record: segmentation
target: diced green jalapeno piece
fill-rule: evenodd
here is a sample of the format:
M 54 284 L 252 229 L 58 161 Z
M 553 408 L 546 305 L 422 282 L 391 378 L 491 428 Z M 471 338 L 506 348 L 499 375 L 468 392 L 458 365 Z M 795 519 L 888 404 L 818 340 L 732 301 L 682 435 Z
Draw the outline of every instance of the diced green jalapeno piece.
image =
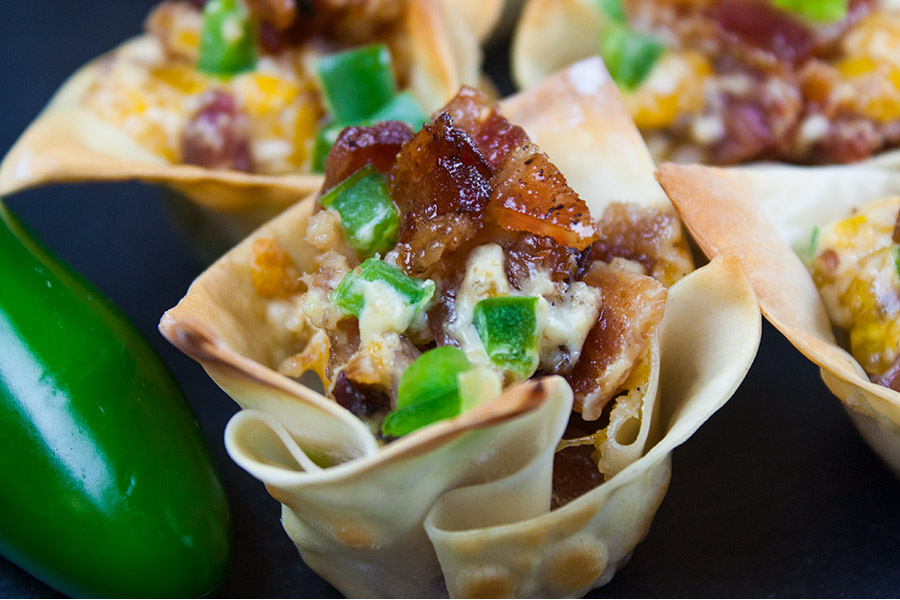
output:
M 459 375 L 471 369 L 472 365 L 460 349 L 450 346 L 444 346 L 427 351 L 412 363 L 402 375 L 398 386 L 397 409 L 388 414 L 382 425 L 382 432 L 388 437 L 399 437 L 431 423 L 458 415 L 462 411 L 458 379 Z
M 900 279 L 900 246 L 896 245 L 891 246 L 893 261 L 894 259 L 895 271 Z
M 627 25 L 618 23 L 608 23 L 601 34 L 600 45 L 600 53 L 615 82 L 621 87 L 627 90 L 632 90 L 638 87 L 650 73 L 664 52 L 665 48 L 664 43 L 653 37 L 630 29 Z
M 374 254 L 387 252 L 395 245 L 399 226 L 399 212 L 389 194 L 382 174 L 373 165 L 366 165 L 336 186 L 321 198 L 322 206 L 337 211 L 341 217 L 341 222 L 351 246 L 362 257 L 368 257 Z
M 432 280 L 420 280 L 409 277 L 398 268 L 376 258 L 369 258 L 357 268 L 346 275 L 331 295 L 332 302 L 346 313 L 358 317 L 362 314 L 365 303 L 365 291 L 368 284 L 375 282 L 382 282 L 388 285 L 397 295 L 414 308 L 416 312 L 423 309 L 434 295 L 435 285 Z
M 808 248 L 808 257 L 810 261 L 815 257 L 816 249 L 818 244 L 818 240 L 820 233 L 820 229 L 818 226 L 813 229 L 811 236 Z
M 428 119 L 427 115 L 410 92 L 406 91 L 396 95 L 370 117 L 362 121 L 353 123 L 329 123 L 318 130 L 315 140 L 312 155 L 312 171 L 320 173 L 324 172 L 327 156 L 342 130 L 349 126 L 370 126 L 382 121 L 401 121 L 410 125 L 415 131 L 419 130 Z
M 414 131 L 418 131 L 428 119 L 428 116 L 409 90 L 397 94 L 386 104 L 380 108 L 367 119 L 367 124 L 372 124 L 383 121 L 401 121 L 410 125 Z
M 801 16 L 815 21 L 824 22 L 831 22 L 841 20 L 847 15 L 848 9 L 848 4 L 847 0 L 775 0 L 775 4 L 784 9 L 795 13 Z
M 334 123 L 353 123 L 360 122 L 368 118 L 391 100 L 395 93 L 396 86 L 391 65 L 391 57 L 388 48 L 382 44 L 375 44 L 325 56 L 318 60 L 318 72 L 324 98 Z
M 628 20 L 626 14 L 622 0 L 594 0 L 598 10 L 613 20 L 620 23 L 624 23 Z
M 239 0 L 208 0 L 203 8 L 203 21 L 197 67 L 200 71 L 216 75 L 231 75 L 254 68 L 257 60 L 257 50 L 251 21 L 247 10 Z
M 311 168 L 314 173 L 323 173 L 325 169 L 325 165 L 328 154 L 339 136 L 340 132 L 344 129 L 345 125 L 337 123 L 328 123 L 317 131 L 313 146 L 311 161 Z
M 538 341 L 537 312 L 538 298 L 506 296 L 484 299 L 477 303 L 474 313 L 474 325 L 489 358 L 494 364 L 523 378 L 530 376 L 537 368 L 539 356 L 538 351 Z

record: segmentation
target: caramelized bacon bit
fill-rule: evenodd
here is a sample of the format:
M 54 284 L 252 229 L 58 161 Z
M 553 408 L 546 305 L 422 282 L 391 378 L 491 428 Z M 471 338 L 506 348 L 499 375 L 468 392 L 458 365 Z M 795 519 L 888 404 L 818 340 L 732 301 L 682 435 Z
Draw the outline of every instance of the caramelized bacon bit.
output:
M 414 135 L 409 125 L 398 121 L 385 121 L 370 127 L 348 127 L 343 130 L 328 155 L 325 166 L 325 180 L 322 190 L 323 194 L 367 164 L 371 164 L 383 173 L 389 173 L 403 144 Z
M 773 6 L 754 0 L 722 0 L 715 8 L 715 18 L 724 30 L 739 37 L 744 42 L 769 52 L 782 61 L 793 63 L 799 63 L 811 56 L 817 46 L 816 33 L 788 13 Z
M 872 156 L 882 145 L 884 131 L 879 131 L 871 121 L 861 118 L 855 118 L 847 116 L 838 116 L 831 121 L 828 132 L 823 140 L 815 146 L 814 151 L 823 162 L 836 162 L 847 163 L 859 161 Z
M 338 321 L 335 327 L 327 330 L 329 346 L 329 361 L 326 371 L 326 379 L 322 380 L 334 381 L 338 369 L 347 363 L 358 350 L 360 345 L 359 328 L 358 320 L 354 317 L 347 317 Z
M 678 218 L 656 208 L 624 203 L 611 203 L 597 223 L 601 238 L 591 246 L 590 259 L 610 263 L 616 258 L 623 258 L 640 263 L 650 275 L 668 287 L 693 269 L 693 262 Z
M 480 150 L 494 169 L 498 170 L 504 165 L 515 149 L 523 147 L 530 142 L 526 133 L 521 127 L 512 124 L 494 108 L 480 126 L 474 140 Z
M 249 10 L 261 20 L 269 23 L 279 30 L 284 30 L 292 25 L 297 16 L 297 6 L 295 0 L 246 0 Z
M 512 285 L 521 290 L 521 282 L 527 279 L 536 271 L 543 271 L 549 273 L 551 280 L 555 282 L 572 280 L 581 275 L 590 251 L 578 251 L 573 248 L 559 244 L 555 239 L 549 237 L 526 234 L 516 236 L 512 242 L 502 243 L 506 257 L 505 265 L 507 277 Z
M 558 451 L 554 454 L 553 473 L 553 482 L 551 502 L 551 510 L 558 508 L 581 496 L 603 483 L 604 479 L 593 456 L 597 449 L 592 445 L 569 446 Z
M 455 127 L 463 131 L 474 138 L 480 129 L 483 118 L 488 109 L 488 99 L 485 93 L 477 89 L 463 85 L 454 97 L 441 109 L 441 113 L 446 113 L 450 116 Z M 436 121 L 441 115 L 437 115 L 432 121 Z
M 574 392 L 574 407 L 587 420 L 596 420 L 601 414 L 603 408 L 618 390 L 644 352 L 664 313 L 667 294 L 666 289 L 654 279 L 626 270 L 597 263 L 584 278 L 585 283 L 600 289 L 603 294 L 603 305 L 597 322 L 588 335 L 578 362 L 568 380 Z
M 252 172 L 254 168 L 250 145 L 250 121 L 238 106 L 233 96 L 221 90 L 214 90 L 206 95 L 203 104 L 184 126 L 181 140 L 182 162 L 212 169 L 229 169 L 248 172 Z
M 359 384 L 346 377 L 342 371 L 338 375 L 331 392 L 336 402 L 358 417 L 371 417 L 380 413 L 387 413 L 391 408 L 391 403 L 386 393 L 368 386 Z
M 899 211 L 896 219 L 894 227 L 892 234 L 892 241 L 896 244 L 900 244 L 900 213 Z
M 545 154 L 538 152 L 535 146 L 529 144 L 517 151 L 492 181 L 494 192 L 485 212 L 503 228 L 512 231 L 522 231 L 553 238 L 561 244 L 581 250 L 586 248 L 600 236 L 584 201 L 568 185 L 563 175 Z
M 441 259 L 445 252 L 454 250 L 478 231 L 482 224 L 482 213 L 491 193 L 490 181 L 491 169 L 468 135 L 453 126 L 453 119 L 445 112 L 403 145 L 389 178 L 389 192 L 403 214 L 398 237 L 400 245 L 400 264 L 411 276 L 426 273 Z
M 291 257 L 274 238 L 257 238 L 252 245 L 251 272 L 251 280 L 257 294 L 264 298 L 286 298 L 303 290 L 303 286 L 300 273 Z

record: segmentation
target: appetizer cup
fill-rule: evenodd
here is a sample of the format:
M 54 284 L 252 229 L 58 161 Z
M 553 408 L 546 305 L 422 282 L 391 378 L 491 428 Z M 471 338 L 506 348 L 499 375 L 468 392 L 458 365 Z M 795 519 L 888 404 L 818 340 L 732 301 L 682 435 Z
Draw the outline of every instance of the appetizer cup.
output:
M 516 30 L 512 53 L 513 74 L 519 86 L 529 86 L 578 59 L 600 52 L 620 87 L 631 112 L 657 161 L 727 165 L 769 160 L 791 163 L 839 164 L 858 161 L 900 148 L 900 92 L 895 75 L 900 13 L 895 4 L 885 0 L 838 2 L 811 0 L 528 0 Z
M 736 259 L 727 256 L 693 272 L 679 222 L 653 176 L 654 165 L 600 59 L 581 62 L 489 110 L 474 91 L 464 90 L 393 155 L 389 183 L 396 191 L 409 158 L 470 180 L 479 176 L 453 160 L 481 145 L 497 163 L 539 169 L 529 183 L 554 180 L 553 195 L 528 198 L 554 207 L 542 219 L 507 197 L 525 213 L 509 227 L 534 227 L 551 233 L 528 240 L 553 245 L 559 236 L 576 243 L 599 226 L 582 213 L 617 215 L 615 202 L 629 201 L 628 216 L 656 214 L 655 226 L 615 242 L 609 230 L 600 237 L 612 267 L 600 259 L 590 268 L 609 276 L 600 287 L 607 316 L 588 322 L 592 334 L 607 331 L 576 350 L 602 366 L 572 387 L 572 370 L 533 378 L 536 361 L 522 375 L 512 358 L 502 394 L 497 376 L 486 376 L 466 387 L 469 376 L 499 364 L 489 342 L 440 345 L 403 366 L 396 406 L 379 425 L 358 378 L 402 371 L 374 354 L 365 364 L 346 362 L 336 371 L 328 366 L 343 348 L 316 337 L 313 312 L 298 312 L 282 299 L 263 296 L 253 279 L 261 258 L 275 261 L 288 272 L 305 273 L 305 299 L 328 272 L 325 264 L 335 252 L 317 248 L 322 225 L 339 202 L 331 192 L 303 200 L 260 228 L 200 275 L 181 302 L 162 317 L 162 335 L 197 361 L 242 408 L 229 422 L 224 440 L 230 456 L 283 504 L 282 523 L 307 564 L 348 596 L 575 597 L 608 582 L 645 536 L 669 483 L 671 450 L 684 441 L 731 396 L 745 375 L 758 348 L 761 320 L 753 292 Z M 456 378 L 461 403 L 473 407 L 401 435 L 387 423 L 411 405 L 399 406 L 407 377 L 431 352 L 464 353 L 477 365 Z M 637 273 L 645 267 L 616 252 L 639 239 L 672 252 L 678 261 L 652 260 L 653 277 Z M 419 286 L 393 303 L 419 305 L 418 290 L 429 289 L 439 301 L 426 310 L 430 320 L 438 316 L 447 280 L 432 274 L 438 285 L 396 273 Z M 486 279 L 507 281 L 505 272 L 473 258 L 486 243 L 467 255 L 467 274 L 477 267 Z M 449 326 L 464 319 L 468 283 L 457 287 L 454 315 L 428 325 Z M 345 138 L 359 133 L 345 129 L 329 157 L 328 174 L 347 157 Z M 297 379 L 303 370 L 315 370 L 325 382 L 328 398 Z M 344 281 L 366 277 L 371 259 L 347 273 L 330 298 L 345 298 Z M 429 155 L 434 140 L 457 139 L 457 154 Z M 360 340 L 369 328 L 368 303 L 379 306 L 370 286 L 359 322 Z M 447 361 L 432 365 L 420 387 L 442 378 Z M 640 310 L 656 305 L 659 320 L 647 326 Z M 424 206 L 429 204 L 426 176 L 414 187 Z M 453 251 L 424 272 L 444 273 Z M 356 175 L 326 183 L 326 190 L 343 189 Z M 421 255 L 393 257 L 409 271 Z M 517 183 L 518 176 L 491 177 L 492 184 Z M 420 228 L 446 217 L 439 207 Z M 479 133 L 470 138 L 452 123 Z M 499 230 L 486 222 L 479 235 Z M 605 408 L 596 402 L 603 393 L 609 396 Z M 363 132 L 374 138 L 388 127 Z M 349 382 L 354 393 L 335 391 Z M 378 176 L 369 165 L 357 172 Z M 391 359 L 410 361 L 398 350 Z M 278 246 L 285 254 L 259 250 Z
M 479 83 L 481 55 L 470 9 L 439 0 L 388 3 L 372 0 L 351 3 L 335 0 L 317 3 L 312 18 L 296 3 L 248 0 L 249 15 L 242 0 L 209 0 L 201 10 L 189 2 L 163 1 L 147 19 L 146 32 L 84 66 L 68 79 L 0 163 L 0 195 L 54 182 L 137 180 L 165 186 L 188 198 L 204 227 L 221 232 L 229 247 L 257 226 L 321 186 L 322 177 L 313 172 L 314 146 L 327 119 L 340 117 L 323 93 L 316 61 L 339 50 L 377 43 L 386 45 L 393 59 L 393 71 L 406 99 L 414 98 L 423 117 L 445 103 L 463 83 Z M 226 40 L 215 40 L 206 51 L 210 22 L 242 15 L 248 28 L 245 47 L 229 48 Z M 477 22 L 477 33 L 485 34 L 492 24 L 489 16 Z M 373 91 L 360 83 L 354 95 L 364 96 Z M 239 48 L 247 55 L 245 65 L 238 62 Z M 348 110 L 342 118 L 367 117 Z M 407 102 L 392 110 L 410 110 Z
M 900 176 L 895 172 L 857 167 L 811 167 L 763 166 L 724 170 L 699 166 L 663 165 L 657 176 L 701 249 L 711 258 L 723 255 L 736 255 L 751 280 L 764 315 L 805 356 L 819 366 L 824 383 L 838 397 L 861 434 L 896 474 L 900 475 L 900 392 L 873 382 L 859 362 L 836 341 L 835 330 L 815 281 L 801 258 L 808 261 L 814 233 L 833 220 L 849 218 L 857 211 L 857 221 L 866 217 L 866 204 L 900 194 Z M 888 299 L 898 284 L 889 282 L 880 294 Z M 849 227 L 843 245 L 852 248 L 854 227 Z M 888 238 L 897 216 L 896 208 L 890 215 Z M 843 268 L 853 270 L 858 267 L 848 262 Z M 898 277 L 893 267 L 887 277 Z

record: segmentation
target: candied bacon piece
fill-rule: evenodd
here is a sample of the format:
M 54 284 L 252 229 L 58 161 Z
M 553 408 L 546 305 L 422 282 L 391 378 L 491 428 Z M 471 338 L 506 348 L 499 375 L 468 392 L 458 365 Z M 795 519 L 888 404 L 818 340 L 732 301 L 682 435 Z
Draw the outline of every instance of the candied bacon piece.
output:
M 349 127 L 342 130 L 328 155 L 325 165 L 325 179 L 322 190 L 323 194 L 367 164 L 371 164 L 383 173 L 389 173 L 403 144 L 414 135 L 409 124 L 397 121 L 384 121 L 370 127 Z
M 507 278 L 514 287 L 521 290 L 521 282 L 527 279 L 537 270 L 549 273 L 551 280 L 555 282 L 577 279 L 591 251 L 579 251 L 559 243 L 553 238 L 531 234 L 518 234 L 511 241 L 501 243 L 506 257 L 505 266 Z
M 474 138 L 480 129 L 485 113 L 488 109 L 488 99 L 485 93 L 477 89 L 463 85 L 454 97 L 441 109 L 441 114 L 446 113 L 450 116 L 455 127 L 463 131 Z M 436 121 L 441 115 L 437 115 L 432 121 Z
M 482 212 L 490 194 L 489 179 L 491 175 L 491 168 L 468 135 L 454 126 L 452 116 L 444 112 L 432 123 L 427 125 L 403 146 L 390 175 L 390 192 L 406 217 L 405 221 L 415 223 L 418 216 L 431 217 L 455 212 L 478 214 Z
M 340 372 L 331 391 L 332 395 L 337 403 L 358 417 L 371 417 L 380 413 L 385 413 L 391 410 L 391 400 L 385 392 L 366 385 L 360 384 L 348 378 L 344 373 Z
M 741 41 L 769 52 L 782 61 L 795 64 L 803 61 L 810 57 L 817 48 L 818 42 L 815 31 L 785 11 L 756 0 L 722 0 L 716 6 L 713 17 L 726 32 L 737 36 Z
M 297 16 L 297 5 L 295 0 L 246 0 L 249 9 L 259 20 L 269 23 L 277 30 L 284 30 L 292 25 Z
M 490 180 L 491 168 L 467 134 L 453 126 L 453 118 L 444 112 L 404 144 L 390 173 L 388 188 L 402 215 L 398 236 L 400 247 L 399 265 L 410 275 L 419 275 L 428 272 L 446 252 L 454 250 L 478 232 L 482 224 L 482 214 L 491 194 Z
M 491 181 L 494 191 L 485 213 L 505 229 L 511 231 L 521 231 L 554 238 L 558 243 L 581 250 L 586 248 L 600 236 L 586 204 L 568 185 L 564 176 L 545 154 L 538 152 L 534 145 L 529 144 L 517 150 L 504 167 Z
M 651 276 L 668 287 L 693 269 L 693 262 L 677 216 L 652 207 L 641 206 L 636 204 L 615 202 L 607 206 L 597 224 L 601 236 L 590 248 L 590 259 L 610 263 L 616 258 L 623 258 L 640 263 Z
M 883 141 L 882 132 L 869 120 L 862 118 L 854 118 L 850 116 L 839 116 L 831 120 L 828 131 L 824 138 L 814 146 L 814 153 L 821 162 L 832 163 L 848 163 L 860 161 L 873 155 L 882 145 Z
M 574 407 L 585 420 L 596 420 L 601 414 L 603 408 L 615 394 L 644 352 L 663 315 L 668 291 L 656 279 L 597 262 L 584 278 L 584 282 L 601 290 L 603 302 L 598 320 L 586 338 L 581 355 L 571 374 L 566 377 L 574 392 Z
M 714 155 L 713 159 L 716 164 L 734 164 L 757 157 L 765 151 L 773 147 L 777 140 L 770 124 L 766 108 L 756 99 L 739 99 L 727 96 L 723 122 L 725 126 L 726 134 L 713 150 Z
M 359 325 L 358 320 L 354 317 L 347 317 L 338 321 L 334 328 L 327 330 L 329 351 L 328 362 L 325 373 L 327 380 L 334 382 L 337 370 L 347 363 L 358 350 L 360 346 Z
M 597 449 L 592 445 L 569 446 L 554 453 L 551 509 L 555 509 L 565 505 L 588 492 L 603 483 L 604 479 L 593 456 Z
M 479 129 L 474 138 L 475 143 L 479 149 L 494 169 L 498 170 L 502 168 L 515 149 L 523 147 L 530 141 L 524 129 L 511 123 L 494 107 L 481 124 Z
M 512 124 L 502 116 L 496 107 L 490 107 L 486 95 L 479 90 L 464 85 L 457 94 L 444 107 L 441 112 L 449 114 L 453 121 L 455 127 L 467 133 L 495 171 L 502 167 L 512 151 L 527 144 L 530 140 L 522 128 Z
M 202 105 L 186 124 L 182 132 L 181 142 L 182 162 L 212 169 L 230 169 L 248 172 L 252 172 L 254 168 L 250 144 L 250 121 L 237 104 L 233 96 L 222 90 L 215 90 L 204 95 Z

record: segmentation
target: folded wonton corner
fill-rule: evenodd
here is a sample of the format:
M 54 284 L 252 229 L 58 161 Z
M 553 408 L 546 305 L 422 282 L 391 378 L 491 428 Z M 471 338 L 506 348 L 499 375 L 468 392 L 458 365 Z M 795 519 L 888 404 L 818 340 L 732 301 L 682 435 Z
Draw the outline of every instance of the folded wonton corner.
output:
M 900 476 L 900 393 L 872 382 L 858 362 L 836 342 L 831 323 L 814 282 L 798 254 L 808 247 L 814 229 L 834 219 L 847 217 L 854 208 L 876 199 L 900 194 L 900 173 L 864 166 L 842 167 L 794 167 L 773 165 L 724 170 L 698 166 L 663 165 L 659 172 L 659 180 L 680 213 L 683 221 L 707 256 L 732 255 L 739 258 L 755 289 L 763 314 L 797 349 L 818 366 L 828 388 L 841 400 L 852 420 L 864 437 L 889 466 Z

